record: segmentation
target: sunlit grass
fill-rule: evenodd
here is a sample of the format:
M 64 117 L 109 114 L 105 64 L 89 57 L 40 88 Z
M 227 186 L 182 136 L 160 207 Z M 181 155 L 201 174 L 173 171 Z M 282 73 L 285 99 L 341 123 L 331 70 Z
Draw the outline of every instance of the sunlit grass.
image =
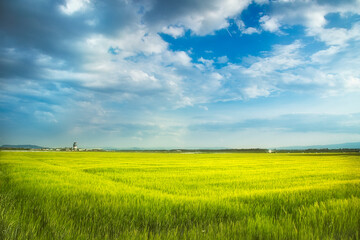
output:
M 0 239 L 259 239 L 359 239 L 360 219 L 360 154 L 208 154 L 143 153 L 17 152 L 0 152 Z

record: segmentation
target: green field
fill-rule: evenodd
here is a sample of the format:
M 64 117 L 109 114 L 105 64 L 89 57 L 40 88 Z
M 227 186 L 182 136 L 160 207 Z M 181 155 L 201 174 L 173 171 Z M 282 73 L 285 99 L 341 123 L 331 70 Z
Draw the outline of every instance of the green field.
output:
M 70 152 L 0 152 L 0 239 L 360 239 L 360 154 L 280 154 L 250 153 L 202 154 L 161 153 Z

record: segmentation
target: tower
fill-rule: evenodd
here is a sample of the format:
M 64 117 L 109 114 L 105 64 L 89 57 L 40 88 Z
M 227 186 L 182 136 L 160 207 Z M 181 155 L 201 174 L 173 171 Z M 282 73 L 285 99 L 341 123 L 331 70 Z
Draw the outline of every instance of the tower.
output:
M 77 143 L 78 142 L 74 142 L 73 145 L 73 151 L 77 151 L 78 150 Z

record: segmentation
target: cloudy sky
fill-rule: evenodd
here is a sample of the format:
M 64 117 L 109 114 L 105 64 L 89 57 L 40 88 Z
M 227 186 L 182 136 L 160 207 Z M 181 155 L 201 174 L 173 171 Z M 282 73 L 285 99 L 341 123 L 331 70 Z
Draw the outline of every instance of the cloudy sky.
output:
M 0 3 L 0 144 L 36 144 L 50 147 L 71 145 L 73 141 L 78 141 L 80 147 L 109 147 L 178 148 L 223 147 L 237 148 L 324 144 L 360 141 L 360 0 L 271 0 L 106 0 L 7 0 Z

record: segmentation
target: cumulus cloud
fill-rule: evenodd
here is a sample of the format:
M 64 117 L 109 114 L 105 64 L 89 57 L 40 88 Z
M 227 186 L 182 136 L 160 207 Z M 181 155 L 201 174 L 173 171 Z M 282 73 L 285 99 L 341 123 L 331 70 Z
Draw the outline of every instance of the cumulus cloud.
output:
M 62 12 L 68 15 L 74 14 L 76 12 L 81 10 L 85 10 L 87 6 L 90 2 L 90 0 L 69 0 L 65 2 L 64 5 L 60 5 L 59 7 Z
M 162 29 L 164 25 L 166 26 L 170 24 L 182 26 L 190 30 L 196 34 L 205 35 L 226 27 L 229 25 L 227 18 L 233 17 L 238 14 L 250 4 L 251 0 L 216 0 L 204 1 L 200 0 L 190 1 L 162 0 L 154 0 L 149 4 L 145 14 L 144 19 L 147 24 Z
M 326 28 L 328 21 L 326 18 L 329 14 L 334 13 L 340 14 L 345 19 L 347 14 L 360 14 L 360 1 L 356 0 L 342 1 L 341 2 L 335 1 L 301 1 L 295 0 L 293 1 L 274 1 L 269 3 L 271 11 L 260 18 L 260 24 L 265 31 L 276 32 L 280 30 L 283 27 L 298 25 L 304 26 L 308 35 L 312 36 L 329 45 L 340 45 L 345 43 L 350 39 L 359 37 L 359 33 L 357 23 L 352 29 L 338 28 L 334 27 L 330 28 Z
M 267 15 L 260 17 L 261 28 L 262 27 L 265 31 L 274 32 L 279 32 L 280 30 L 280 26 L 281 26 L 276 17 L 270 17 Z
M 235 23 L 242 34 L 248 34 L 250 35 L 256 33 L 258 34 L 262 32 L 260 30 L 253 27 L 246 27 L 244 22 L 241 20 L 236 18 Z
M 180 27 L 168 26 L 167 27 L 163 27 L 162 30 L 163 33 L 168 34 L 175 38 L 177 38 L 183 36 L 185 31 L 184 32 L 184 28 Z
M 344 45 L 351 40 L 359 40 L 360 38 L 360 24 L 358 23 L 353 25 L 351 29 L 339 28 L 311 28 L 307 30 L 307 34 L 310 36 L 314 36 L 315 37 L 320 41 L 325 43 L 330 46 L 334 45 L 338 45 L 339 46 Z

